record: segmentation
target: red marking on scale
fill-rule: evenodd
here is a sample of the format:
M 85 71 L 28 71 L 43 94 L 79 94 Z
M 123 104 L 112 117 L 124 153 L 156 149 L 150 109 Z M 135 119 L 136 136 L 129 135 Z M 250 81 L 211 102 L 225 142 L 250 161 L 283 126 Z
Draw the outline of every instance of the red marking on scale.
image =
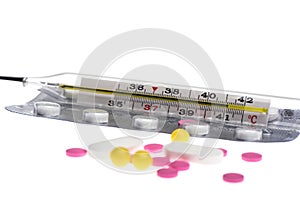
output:
M 154 93 L 158 88 L 159 87 L 153 86 L 152 87 Z
M 249 115 L 248 118 L 252 124 L 256 124 L 257 123 L 256 119 L 257 121 L 257 115 Z

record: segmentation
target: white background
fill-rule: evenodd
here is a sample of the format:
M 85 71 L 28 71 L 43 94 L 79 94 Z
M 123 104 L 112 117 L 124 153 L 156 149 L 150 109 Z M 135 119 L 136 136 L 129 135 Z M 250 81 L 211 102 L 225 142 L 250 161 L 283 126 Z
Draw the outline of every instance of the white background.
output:
M 88 55 L 100 44 L 111 37 L 123 32 L 140 28 L 161 28 L 173 30 L 183 34 L 200 44 L 209 55 L 217 67 L 226 89 L 284 96 L 300 97 L 298 90 L 300 39 L 300 4 L 296 1 L 201 1 L 185 1 L 181 3 L 174 1 L 110 1 L 106 4 L 95 1 L 50 1 L 46 4 L 39 1 L 12 1 L 8 3 L 0 2 L 0 75 L 29 76 L 48 75 L 66 71 L 77 72 Z M 0 138 L 0 199 L 98 199 L 102 198 L 149 199 L 158 198 L 181 199 L 201 199 L 205 198 L 216 199 L 237 199 L 272 198 L 299 199 L 300 159 L 299 155 L 300 139 L 288 143 L 272 144 L 242 143 L 226 141 L 221 141 L 216 145 L 228 149 L 229 154 L 220 165 L 192 165 L 189 171 L 181 173 L 178 178 L 167 180 L 159 178 L 154 174 L 136 176 L 118 173 L 103 166 L 88 156 L 77 159 L 66 157 L 65 150 L 70 147 L 82 147 L 81 143 L 73 123 L 29 117 L 11 113 L 3 108 L 8 105 L 25 103 L 37 93 L 31 89 L 20 87 L 20 84 L 1 81 L 0 119 L 1 123 Z M 245 181 L 240 184 L 229 184 L 222 181 L 222 174 L 230 171 L 244 173 Z M 246 151 L 257 151 L 263 154 L 263 161 L 259 163 L 246 163 L 241 161 L 240 154 Z M 162 135 L 157 137 L 165 140 L 168 135 Z

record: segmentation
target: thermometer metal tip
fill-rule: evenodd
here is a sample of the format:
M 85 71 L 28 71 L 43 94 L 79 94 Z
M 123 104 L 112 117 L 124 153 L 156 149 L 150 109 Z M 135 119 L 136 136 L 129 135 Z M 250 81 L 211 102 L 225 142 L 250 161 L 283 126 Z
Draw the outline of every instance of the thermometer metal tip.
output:
M 6 80 L 11 81 L 24 82 L 24 80 L 27 78 L 23 77 L 18 77 L 4 76 L 0 76 L 0 80 Z

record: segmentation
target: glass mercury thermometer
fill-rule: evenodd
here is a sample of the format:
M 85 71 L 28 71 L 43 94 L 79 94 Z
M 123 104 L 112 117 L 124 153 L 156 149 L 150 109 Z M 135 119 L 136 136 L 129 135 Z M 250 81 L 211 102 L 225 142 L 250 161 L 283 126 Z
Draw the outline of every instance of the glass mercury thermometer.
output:
M 38 86 L 41 93 L 31 101 L 23 105 L 11 106 L 5 108 L 10 111 L 33 116 L 50 118 L 81 123 L 138 130 L 170 133 L 179 126 L 189 131 L 192 136 L 201 137 L 217 138 L 240 141 L 267 142 L 282 142 L 294 140 L 299 135 L 300 127 L 300 99 L 221 90 L 161 83 L 155 83 L 136 80 L 130 80 L 71 73 L 62 73 L 56 75 L 32 78 L 28 77 L 12 77 L 0 76 L 0 79 L 22 82 L 24 86 L 31 85 Z

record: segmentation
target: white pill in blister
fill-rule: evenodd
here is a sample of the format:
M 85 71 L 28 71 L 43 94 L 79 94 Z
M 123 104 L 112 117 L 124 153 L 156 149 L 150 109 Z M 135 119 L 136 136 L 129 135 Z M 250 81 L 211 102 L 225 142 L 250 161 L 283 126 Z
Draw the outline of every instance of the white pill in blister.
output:
M 145 130 L 156 130 L 158 127 L 159 119 L 155 117 L 139 115 L 133 117 L 133 121 L 132 124 L 134 128 L 137 128 Z
M 35 102 L 34 105 L 34 112 L 38 115 L 44 116 L 47 117 L 55 117 L 60 115 L 61 110 L 61 106 L 59 104 L 51 102 L 46 102 L 42 101 L 44 102 Z
M 195 136 L 203 136 L 208 134 L 209 132 L 209 124 L 205 123 L 199 123 L 201 124 L 196 124 L 188 125 L 184 126 L 184 129 L 189 132 L 190 135 Z
M 188 143 L 178 142 L 172 142 L 164 147 L 165 152 L 167 156 L 171 159 L 176 159 L 180 158 L 183 159 L 193 162 L 205 164 L 212 164 L 221 162 L 223 157 L 223 151 L 219 149 L 201 146 L 197 145 L 193 145 Z
M 75 90 L 64 90 L 63 95 L 67 98 L 72 99 L 77 98 L 79 92 Z
M 280 115 L 279 114 L 279 109 L 272 107 L 270 109 L 269 107 L 268 114 L 268 121 L 273 121 L 277 119 Z
M 83 111 L 83 115 L 84 121 L 92 123 L 103 124 L 104 124 L 108 123 L 109 119 L 109 113 L 107 111 L 99 109 L 87 109 Z
M 262 137 L 263 131 L 260 129 L 240 128 L 236 128 L 235 133 L 236 131 L 236 138 L 241 140 L 250 141 L 258 141 L 262 139 Z

